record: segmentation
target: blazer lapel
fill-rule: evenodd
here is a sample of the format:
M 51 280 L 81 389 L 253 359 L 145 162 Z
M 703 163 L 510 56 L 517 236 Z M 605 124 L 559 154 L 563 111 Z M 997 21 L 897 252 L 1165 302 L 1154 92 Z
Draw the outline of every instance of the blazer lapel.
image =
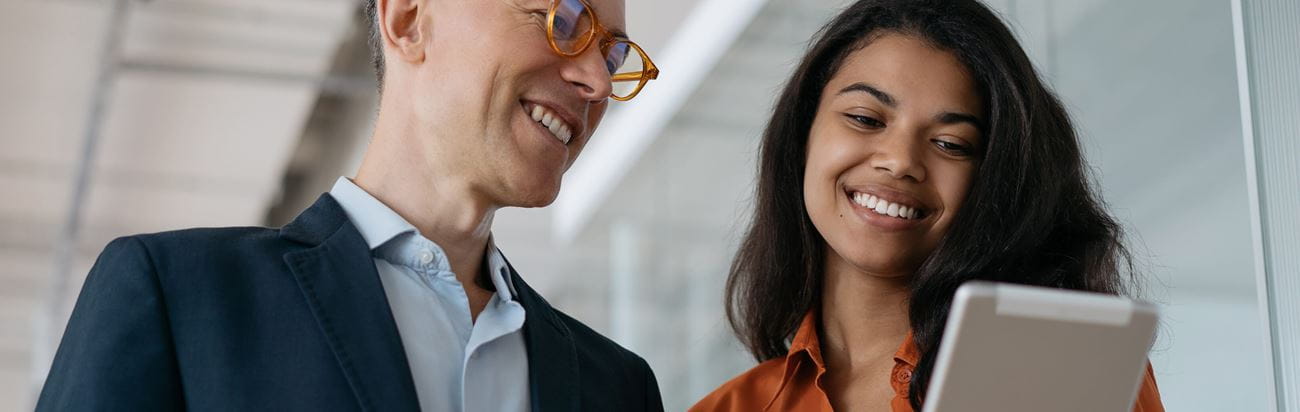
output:
M 418 400 L 403 346 L 382 285 L 365 241 L 338 204 L 326 193 L 311 207 L 281 231 L 282 235 L 315 247 L 285 254 L 284 258 L 298 283 L 353 392 L 365 411 L 418 411 Z
M 523 281 L 513 267 L 507 262 L 519 301 L 527 313 L 524 328 L 529 367 L 530 389 L 533 411 L 576 411 L 580 409 L 580 373 L 577 355 L 577 349 L 570 330 L 566 327 L 552 307 Z

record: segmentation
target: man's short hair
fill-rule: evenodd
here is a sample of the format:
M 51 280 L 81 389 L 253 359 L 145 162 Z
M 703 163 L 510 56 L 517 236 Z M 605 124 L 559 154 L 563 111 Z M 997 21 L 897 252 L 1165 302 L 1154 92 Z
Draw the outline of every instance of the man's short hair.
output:
M 377 0 L 365 0 L 364 13 L 368 30 L 368 43 L 379 86 L 381 93 L 383 88 L 385 67 L 384 61 L 383 40 L 379 26 L 377 10 Z

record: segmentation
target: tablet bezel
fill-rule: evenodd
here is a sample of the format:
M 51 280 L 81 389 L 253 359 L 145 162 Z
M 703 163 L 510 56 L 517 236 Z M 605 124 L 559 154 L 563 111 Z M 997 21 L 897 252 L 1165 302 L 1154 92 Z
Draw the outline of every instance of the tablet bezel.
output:
M 1060 334 L 1061 325 L 1077 325 L 1104 332 L 1080 339 L 1108 339 L 1111 347 L 1121 340 L 1119 352 L 1103 354 L 1104 367 L 1114 369 L 1107 375 L 1132 382 L 1128 393 L 1094 394 L 1095 405 L 1069 405 L 1067 410 L 1096 411 L 1111 409 L 1117 404 L 1125 404 L 1129 410 L 1136 399 L 1145 368 L 1147 354 L 1153 342 L 1160 311 L 1153 305 L 1121 297 L 1094 293 L 980 281 L 964 283 L 956 292 L 925 401 L 924 412 L 980 412 L 986 403 L 1037 403 L 1051 402 L 1054 396 L 1077 395 L 1077 388 L 1061 388 L 1059 394 L 1047 393 L 1027 394 L 1041 398 L 1020 397 L 1007 401 L 1007 394 L 995 393 L 980 397 L 966 393 L 954 398 L 947 395 L 947 385 L 963 385 L 952 377 L 953 357 L 963 342 L 977 342 L 978 347 L 962 348 L 965 356 L 979 356 L 982 362 L 999 357 L 1008 362 L 1023 362 L 1018 353 L 987 344 L 990 340 L 1015 338 L 1010 336 L 975 336 L 996 329 L 1006 329 L 1009 322 L 1016 322 L 1016 334 L 1023 338 L 1030 338 L 1040 331 Z M 1103 346 L 1085 341 L 1072 342 L 1062 353 L 1081 356 L 1076 360 L 1064 359 L 1069 362 L 1090 362 L 1087 367 L 1096 367 L 1098 360 L 1085 356 L 1092 349 Z M 1042 371 L 1044 377 L 1068 381 L 1068 368 L 1056 371 Z M 997 412 L 1018 412 L 1004 404 L 997 408 Z M 1114 392 L 1118 384 L 1102 384 Z M 962 371 L 967 378 L 975 373 L 971 371 Z M 1116 396 L 1127 401 L 1117 403 Z M 999 379 L 996 375 L 982 379 Z M 996 324 L 998 328 L 981 327 Z

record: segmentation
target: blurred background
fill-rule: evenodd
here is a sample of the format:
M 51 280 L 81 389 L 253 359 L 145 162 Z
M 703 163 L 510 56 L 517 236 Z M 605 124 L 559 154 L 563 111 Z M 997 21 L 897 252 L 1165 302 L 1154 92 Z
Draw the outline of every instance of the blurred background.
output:
M 358 0 L 4 0 L 0 8 L 0 226 L 0 411 L 30 410 L 85 274 L 104 245 L 117 236 L 198 226 L 283 225 L 358 165 L 378 107 Z M 723 381 L 754 365 L 723 321 L 722 288 L 728 266 L 749 214 L 758 139 L 774 97 L 816 30 L 846 2 L 839 0 L 628 0 L 628 30 L 665 71 L 635 102 L 614 105 L 591 144 L 567 176 L 560 198 L 550 208 L 503 210 L 496 219 L 495 238 L 523 276 L 555 305 L 647 358 L 656 372 L 668 410 L 683 410 Z M 1162 305 L 1166 315 L 1152 358 L 1166 406 L 1175 411 L 1265 411 L 1272 405 L 1267 323 L 1257 285 L 1231 8 L 1226 0 L 990 0 L 1021 39 L 1041 73 L 1061 96 L 1078 123 L 1093 171 L 1111 211 L 1124 222 L 1146 280 L 1143 297 Z

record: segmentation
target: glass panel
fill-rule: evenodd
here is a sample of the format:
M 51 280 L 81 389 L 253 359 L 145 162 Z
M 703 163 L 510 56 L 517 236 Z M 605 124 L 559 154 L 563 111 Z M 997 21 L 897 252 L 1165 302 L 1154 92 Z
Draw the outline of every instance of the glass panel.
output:
M 1046 69 L 1077 122 L 1091 162 L 1113 213 L 1125 223 L 1142 272 L 1147 275 L 1146 296 L 1164 306 L 1163 328 L 1151 355 L 1166 408 L 1183 411 L 1267 410 L 1267 379 L 1270 369 L 1262 352 L 1265 342 L 1254 268 L 1230 6 L 1219 0 L 1157 0 L 1138 2 L 1118 0 L 1054 0 L 1046 7 L 1047 47 L 1035 56 L 1038 66 Z

